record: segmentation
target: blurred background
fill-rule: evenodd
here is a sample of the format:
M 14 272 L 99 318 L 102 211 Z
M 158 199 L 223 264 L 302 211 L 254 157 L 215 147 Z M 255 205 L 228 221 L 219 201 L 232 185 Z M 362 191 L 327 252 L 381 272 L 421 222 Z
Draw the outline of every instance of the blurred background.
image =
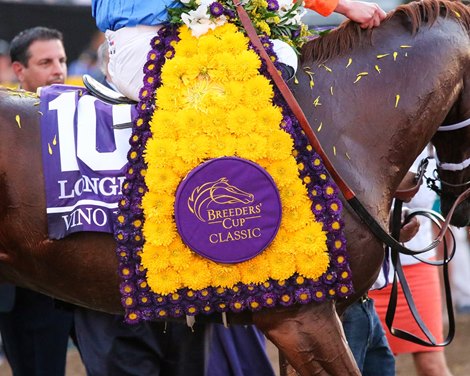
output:
M 91 15 L 91 0 L 0 0 L 0 71 L 4 72 L 0 80 L 4 86 L 14 86 L 14 76 L 1 65 L 8 65 L 8 44 L 17 33 L 27 28 L 37 26 L 44 26 L 60 30 L 64 36 L 64 44 L 68 59 L 68 84 L 81 84 L 81 74 L 88 73 L 100 80 L 101 74 L 96 65 L 96 50 L 104 39 L 103 35 L 96 27 L 94 20 Z M 339 25 L 345 18 L 335 13 L 326 18 L 308 10 L 304 20 L 309 26 L 323 27 Z M 400 0 L 376 0 L 387 12 L 403 2 Z
M 0 0 L 0 56 L 4 56 L 5 48 L 8 48 L 8 44 L 15 35 L 24 29 L 36 26 L 44 26 L 57 29 L 63 33 L 65 50 L 68 58 L 69 78 L 67 82 L 71 84 L 76 84 L 82 82 L 76 78 L 84 73 L 100 74 L 96 66 L 96 50 L 104 39 L 104 35 L 97 29 L 94 20 L 91 15 L 91 0 Z M 2 85 L 10 86 L 5 78 Z

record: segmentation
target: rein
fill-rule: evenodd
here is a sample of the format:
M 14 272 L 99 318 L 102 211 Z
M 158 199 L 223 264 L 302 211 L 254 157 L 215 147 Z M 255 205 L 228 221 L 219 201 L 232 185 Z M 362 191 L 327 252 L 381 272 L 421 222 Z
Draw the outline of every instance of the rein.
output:
M 408 249 L 398 242 L 400 226 L 396 227 L 392 237 L 365 208 L 353 191 L 342 178 L 336 170 L 320 144 L 299 104 L 285 82 L 282 78 L 265 50 L 249 17 L 239 0 L 234 0 L 238 15 L 251 42 L 265 63 L 268 71 L 283 97 L 296 117 L 310 144 L 322 158 L 325 166 L 338 186 L 348 203 L 373 233 L 377 237 L 392 250 L 392 260 L 396 266 L 392 293 L 397 293 L 397 278 L 404 281 L 403 290 L 416 321 L 430 342 L 425 341 L 409 333 L 391 327 L 393 335 L 427 346 L 445 346 L 452 340 L 455 330 L 455 324 L 451 299 L 447 267 L 447 251 L 445 246 L 444 277 L 449 318 L 449 333 L 444 343 L 438 344 L 421 319 L 413 302 L 409 300 L 411 293 L 404 277 L 399 258 L 399 253 L 415 255 L 434 249 L 443 239 L 447 231 L 455 209 L 463 200 L 470 196 L 470 188 L 461 194 L 454 203 L 436 239 L 428 246 L 422 250 L 416 251 Z M 396 298 L 394 303 L 390 301 L 386 320 L 392 325 L 396 302 Z M 455 130 L 470 124 L 470 120 L 463 125 L 460 123 L 452 126 Z M 401 219 L 394 211 L 394 217 Z M 401 216 L 401 206 L 399 211 Z

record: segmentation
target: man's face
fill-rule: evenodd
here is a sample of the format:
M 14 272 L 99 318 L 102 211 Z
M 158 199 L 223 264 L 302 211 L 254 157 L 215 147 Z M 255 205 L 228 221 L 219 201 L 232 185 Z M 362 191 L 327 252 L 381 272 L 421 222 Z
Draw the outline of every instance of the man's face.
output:
M 66 57 L 64 48 L 62 42 L 56 39 L 50 40 L 38 40 L 32 43 L 28 49 L 29 60 L 27 66 L 25 66 L 19 62 L 13 62 L 13 68 L 17 76 L 22 88 L 29 91 L 36 92 L 37 87 L 49 85 L 56 83 L 63 84 L 67 74 Z

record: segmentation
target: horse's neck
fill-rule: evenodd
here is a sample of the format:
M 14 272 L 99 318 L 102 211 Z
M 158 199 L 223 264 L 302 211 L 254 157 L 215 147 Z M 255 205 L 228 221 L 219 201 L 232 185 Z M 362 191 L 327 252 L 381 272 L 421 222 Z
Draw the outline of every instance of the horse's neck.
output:
M 374 32 L 373 45 L 360 46 L 346 54 L 331 59 L 323 65 L 316 62 L 304 63 L 298 73 L 298 83 L 293 89 L 323 147 L 340 174 L 359 196 L 372 204 L 384 207 L 389 202 L 396 188 L 416 157 L 429 141 L 437 128 L 442 122 L 458 96 L 457 88 L 462 78 L 458 63 L 452 63 L 457 53 L 462 53 L 454 39 L 465 38 L 468 46 L 468 36 L 454 22 L 426 30 L 414 37 L 397 22 L 391 22 Z M 434 47 L 441 42 L 439 48 Z

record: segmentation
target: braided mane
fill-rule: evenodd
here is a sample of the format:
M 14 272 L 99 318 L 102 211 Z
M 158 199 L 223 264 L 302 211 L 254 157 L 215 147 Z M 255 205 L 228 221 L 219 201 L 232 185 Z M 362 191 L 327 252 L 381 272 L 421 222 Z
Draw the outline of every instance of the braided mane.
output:
M 416 33 L 419 28 L 423 25 L 432 25 L 440 17 L 450 17 L 456 20 L 469 32 L 470 30 L 470 8 L 459 1 L 445 0 L 423 0 L 412 2 L 398 7 L 386 16 L 385 22 L 401 14 L 407 16 L 410 21 L 410 33 Z M 302 51 L 302 60 L 307 61 L 313 60 L 322 62 L 348 51 L 366 41 L 370 42 L 373 29 L 369 30 L 362 30 L 357 23 L 347 20 L 338 27 L 322 37 L 312 40 L 305 45 Z

